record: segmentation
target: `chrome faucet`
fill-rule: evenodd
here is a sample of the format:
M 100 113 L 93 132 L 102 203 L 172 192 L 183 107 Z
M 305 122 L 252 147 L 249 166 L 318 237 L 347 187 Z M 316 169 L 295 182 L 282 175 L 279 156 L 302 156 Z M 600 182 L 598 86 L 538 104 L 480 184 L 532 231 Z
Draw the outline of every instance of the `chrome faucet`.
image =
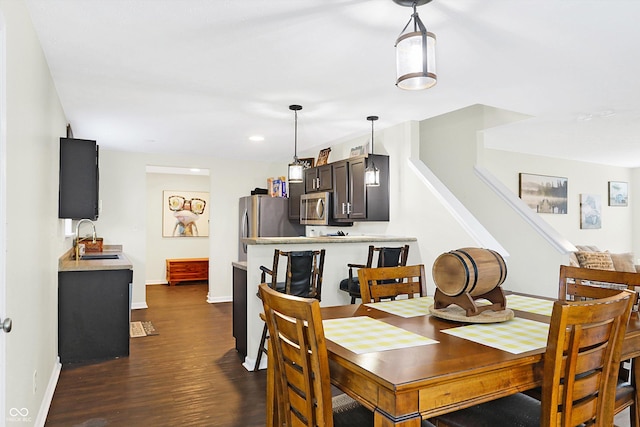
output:
M 77 223 L 76 227 L 75 248 L 75 258 L 77 261 L 80 257 L 79 249 L 80 237 L 79 233 L 80 225 L 85 221 L 90 223 L 92 227 L 92 243 L 96 243 L 96 230 L 94 222 L 89 219 L 82 219 Z

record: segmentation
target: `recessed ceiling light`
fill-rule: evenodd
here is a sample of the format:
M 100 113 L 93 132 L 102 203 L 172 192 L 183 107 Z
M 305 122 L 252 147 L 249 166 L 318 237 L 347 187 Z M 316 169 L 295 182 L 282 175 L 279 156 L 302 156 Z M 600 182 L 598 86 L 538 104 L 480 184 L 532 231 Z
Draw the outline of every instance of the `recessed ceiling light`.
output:
M 250 141 L 259 142 L 264 141 L 264 137 L 260 135 L 252 135 L 254 136 L 250 136 L 249 139 Z

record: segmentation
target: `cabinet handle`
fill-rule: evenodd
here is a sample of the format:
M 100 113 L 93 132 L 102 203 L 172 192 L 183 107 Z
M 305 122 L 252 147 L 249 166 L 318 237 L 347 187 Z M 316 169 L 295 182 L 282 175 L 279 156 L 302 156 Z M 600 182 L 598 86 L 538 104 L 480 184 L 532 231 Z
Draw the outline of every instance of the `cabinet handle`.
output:
M 324 219 L 324 200 L 319 198 L 316 207 L 316 218 L 320 219 Z
M 349 202 L 347 202 L 347 214 L 351 214 L 352 210 L 351 207 L 351 203 Z
M 347 204 L 343 203 L 342 202 L 341 208 L 342 206 L 342 213 L 343 215 L 346 214 L 346 207 L 345 205 Z
M 320 178 L 318 178 L 320 177 L 316 178 L 316 189 L 320 189 Z

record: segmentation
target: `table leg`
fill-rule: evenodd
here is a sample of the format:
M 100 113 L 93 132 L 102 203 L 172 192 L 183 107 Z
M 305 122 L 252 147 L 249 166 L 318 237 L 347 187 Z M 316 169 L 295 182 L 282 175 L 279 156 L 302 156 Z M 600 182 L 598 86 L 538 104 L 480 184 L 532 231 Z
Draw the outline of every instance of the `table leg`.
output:
M 633 386 L 634 390 L 634 402 L 629 409 L 630 411 L 630 427 L 640 427 L 640 404 L 638 392 L 638 386 L 637 379 L 640 378 L 640 357 L 632 359 L 631 368 L 631 382 Z
M 394 421 L 389 418 L 383 413 L 378 410 L 374 411 L 374 427 L 390 427 L 394 426 L 409 427 L 421 427 L 421 416 L 417 413 L 415 417 L 405 418 L 400 421 Z

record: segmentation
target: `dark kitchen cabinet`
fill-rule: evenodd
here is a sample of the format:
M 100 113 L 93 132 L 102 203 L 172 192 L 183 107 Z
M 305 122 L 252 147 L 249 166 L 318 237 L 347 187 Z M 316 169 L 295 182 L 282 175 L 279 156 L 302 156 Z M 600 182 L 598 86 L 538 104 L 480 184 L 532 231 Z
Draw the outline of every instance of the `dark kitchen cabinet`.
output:
M 333 187 L 332 176 L 332 164 L 328 164 L 304 170 L 305 193 L 308 193 L 324 191 L 331 191 Z
M 389 221 L 389 157 L 385 155 L 370 155 L 366 157 L 358 157 L 332 163 L 333 167 L 333 220 L 338 222 L 343 221 L 347 222 L 358 221 Z M 364 180 L 365 170 L 372 160 L 380 171 L 380 187 L 367 187 Z
M 247 354 L 247 275 L 246 266 L 242 266 L 234 264 L 233 267 L 233 306 L 232 325 L 233 333 L 236 343 L 236 349 L 243 361 Z
M 98 157 L 99 149 L 96 141 L 70 138 L 60 138 L 59 191 L 59 218 L 86 219 L 96 220 L 98 216 L 98 204 L 99 176 Z
M 103 270 L 67 271 L 58 273 L 58 348 L 61 363 L 84 362 L 129 356 L 130 289 L 133 271 L 129 269 L 121 270 Z
M 288 215 L 290 220 L 299 221 L 300 217 L 300 197 L 304 192 L 304 183 L 289 183 L 288 192 Z

